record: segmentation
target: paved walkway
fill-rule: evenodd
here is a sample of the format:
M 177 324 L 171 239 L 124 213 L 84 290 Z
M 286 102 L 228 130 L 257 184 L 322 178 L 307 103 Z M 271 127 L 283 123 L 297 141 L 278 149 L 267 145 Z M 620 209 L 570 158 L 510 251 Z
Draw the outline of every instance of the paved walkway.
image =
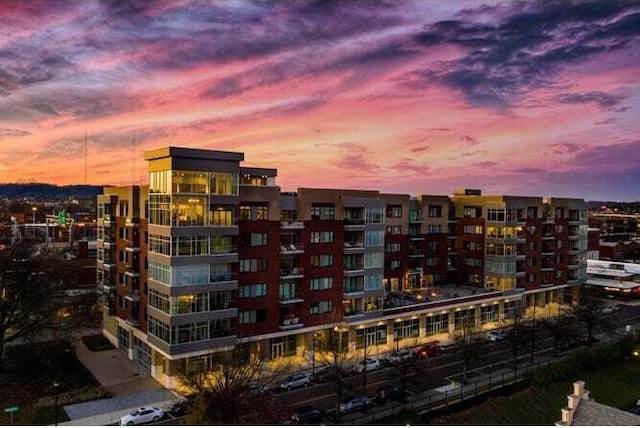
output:
M 162 386 L 134 362 L 130 360 L 119 350 L 115 349 L 93 352 L 88 349 L 82 340 L 76 340 L 76 353 L 78 358 L 104 388 L 112 394 L 112 398 L 104 399 L 64 406 L 65 411 L 71 420 L 58 425 L 89 426 L 107 425 L 119 422 L 120 417 L 141 406 L 153 406 L 166 410 L 170 409 L 174 403 L 178 401 L 180 397 Z

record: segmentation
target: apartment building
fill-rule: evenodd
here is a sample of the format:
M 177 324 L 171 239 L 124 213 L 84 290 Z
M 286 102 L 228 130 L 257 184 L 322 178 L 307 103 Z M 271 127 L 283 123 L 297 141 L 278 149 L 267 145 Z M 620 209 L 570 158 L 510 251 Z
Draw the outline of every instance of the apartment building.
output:
M 243 153 L 168 147 L 145 153 L 149 166 L 149 186 L 108 187 L 98 198 L 98 281 L 105 294 L 104 334 L 166 387 L 177 386 L 179 372 L 212 369 L 212 355 L 241 347 L 272 362 L 310 363 L 308 356 L 337 330 L 352 355 L 376 354 L 433 340 L 447 340 L 469 324 L 479 331 L 498 327 L 520 316 L 550 316 L 571 305 L 575 289 L 586 277 L 587 210 L 583 200 L 508 196 L 483 196 L 479 190 L 457 190 L 453 196 L 386 194 L 379 191 L 299 188 L 295 193 L 282 193 L 276 183 L 277 169 L 245 167 Z

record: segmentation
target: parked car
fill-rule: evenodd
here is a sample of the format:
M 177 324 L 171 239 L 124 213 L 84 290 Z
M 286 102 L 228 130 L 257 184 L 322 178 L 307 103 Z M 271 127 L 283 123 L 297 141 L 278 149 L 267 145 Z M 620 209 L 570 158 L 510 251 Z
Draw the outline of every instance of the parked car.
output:
M 611 314 L 617 311 L 618 310 L 617 306 L 611 305 L 607 305 L 609 306 L 605 306 L 601 309 L 601 313 L 604 314 Z
M 491 341 L 499 341 L 503 340 L 507 338 L 507 336 L 505 332 L 501 330 L 493 330 L 485 333 L 485 339 Z
M 130 413 L 120 418 L 120 425 L 135 425 L 159 421 L 163 417 L 164 413 L 162 410 L 156 407 L 141 407 Z
M 377 389 L 376 394 L 374 400 L 380 403 L 385 403 L 389 401 L 400 400 L 404 398 L 404 395 L 400 389 L 394 385 L 390 384 L 381 386 Z
M 325 413 L 323 409 L 317 407 L 304 405 L 306 406 L 301 406 L 294 409 L 294 413 L 291 417 L 292 422 L 295 424 L 319 424 L 323 422 Z
M 280 388 L 288 390 L 308 386 L 311 382 L 311 375 L 307 373 L 300 373 L 294 374 L 288 377 L 280 384 Z
M 376 370 L 380 369 L 380 362 L 378 359 L 370 358 L 365 358 L 364 360 L 359 363 L 357 370 L 359 372 Z
M 329 366 L 321 370 L 316 372 L 314 379 L 316 381 L 319 383 L 332 382 L 339 378 L 349 377 L 352 373 L 346 369 L 342 367 L 333 365 L 335 366 Z
M 390 356 L 389 360 L 393 365 L 398 364 L 411 358 L 411 354 L 409 350 L 407 349 L 400 349 L 400 350 L 392 352 Z
M 361 395 L 359 395 L 347 401 L 340 404 L 340 412 L 344 413 L 348 413 L 364 409 L 365 405 L 367 406 L 371 405 L 373 401 L 372 397 Z
M 437 356 L 441 354 L 442 350 L 440 346 L 438 341 L 434 341 L 426 344 L 419 348 L 415 353 L 419 357 L 424 358 L 428 358 Z

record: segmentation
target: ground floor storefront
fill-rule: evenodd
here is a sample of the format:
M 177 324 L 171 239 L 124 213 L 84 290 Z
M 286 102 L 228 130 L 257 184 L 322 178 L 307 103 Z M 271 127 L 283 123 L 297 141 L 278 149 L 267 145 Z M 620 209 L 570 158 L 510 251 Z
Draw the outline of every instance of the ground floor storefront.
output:
M 418 347 L 426 343 L 437 341 L 443 345 L 452 343 L 459 334 L 481 334 L 486 331 L 508 326 L 521 320 L 538 320 L 559 315 L 570 310 L 577 300 L 577 287 L 557 287 L 529 291 L 521 290 L 487 298 L 480 295 L 470 301 L 452 300 L 432 306 L 408 307 L 396 314 L 379 316 L 373 319 L 349 319 L 330 325 L 306 328 L 247 338 L 237 338 L 233 349 L 241 348 L 246 350 L 247 358 L 258 357 L 275 373 L 285 371 L 313 370 L 330 362 L 338 354 L 348 363 L 355 365 L 364 357 L 383 357 L 395 350 Z M 220 352 L 230 352 L 231 348 L 219 349 L 177 356 L 167 355 L 148 343 L 147 334 L 123 322 L 112 319 L 104 324 L 105 336 L 167 388 L 179 388 L 181 376 L 205 373 L 219 369 Z

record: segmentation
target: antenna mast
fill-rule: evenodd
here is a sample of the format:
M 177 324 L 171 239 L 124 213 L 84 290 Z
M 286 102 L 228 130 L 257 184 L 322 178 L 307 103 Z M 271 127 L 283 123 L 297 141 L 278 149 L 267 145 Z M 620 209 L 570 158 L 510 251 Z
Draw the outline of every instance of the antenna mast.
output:
M 85 131 L 85 140 L 84 145 L 85 163 L 84 167 L 85 171 L 85 185 L 87 184 L 87 180 L 88 160 L 88 150 L 87 135 L 87 131 Z

